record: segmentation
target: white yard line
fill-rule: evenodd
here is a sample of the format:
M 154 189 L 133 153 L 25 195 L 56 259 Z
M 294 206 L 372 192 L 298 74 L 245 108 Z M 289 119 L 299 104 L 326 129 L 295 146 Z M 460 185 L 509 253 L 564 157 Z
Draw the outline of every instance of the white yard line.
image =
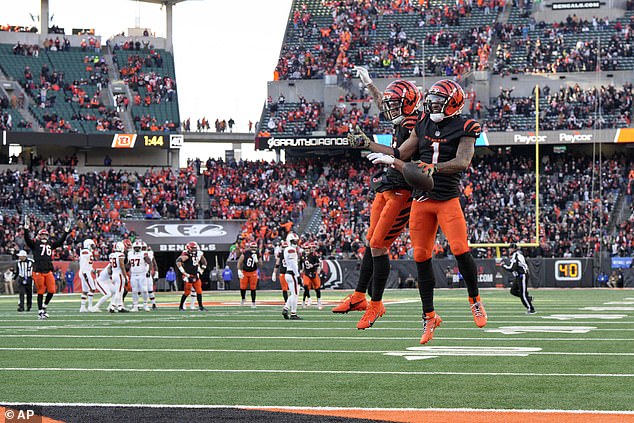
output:
M 634 374 L 586 373 L 549 373 L 495 372 L 438 372 L 406 371 L 370 371 L 362 370 L 358 371 L 346 370 L 320 370 L 286 369 L 203 369 L 199 368 L 167 369 L 111 368 L 59 368 L 49 367 L 43 368 L 25 367 L 0 367 L 0 372 L 88 372 L 111 373 L 115 372 L 128 373 L 240 373 L 251 374 L 255 373 L 286 374 L 333 374 L 340 375 L 344 374 L 365 375 L 391 375 L 414 376 L 454 376 L 458 375 L 471 376 L 506 376 L 515 377 L 519 376 L 538 377 L 586 377 L 609 378 L 634 378 Z
M 0 347 L 0 351 L 47 351 L 96 352 L 108 351 L 109 352 L 148 352 L 163 353 L 170 352 L 181 353 L 185 352 L 192 353 L 202 352 L 207 353 L 270 353 L 309 354 L 313 353 L 320 354 L 382 354 L 400 352 L 392 350 L 327 350 L 305 349 L 220 349 L 190 348 L 112 348 L 68 347 Z M 548 352 L 540 351 L 542 352 L 531 352 L 530 355 L 583 356 L 634 356 L 634 353 L 624 352 Z
M 110 338 L 115 339 L 228 339 L 242 339 L 253 341 L 253 336 L 215 336 L 193 335 L 77 335 L 55 334 L 22 334 L 0 334 L 1 337 L 6 338 L 12 337 L 17 338 L 61 338 L 82 339 L 87 338 L 106 339 Z M 634 338 L 598 338 L 586 337 L 564 338 L 517 337 L 513 338 L 507 337 L 452 337 L 434 336 L 438 340 L 503 341 L 553 341 L 576 342 L 600 341 L 617 342 L 621 341 L 630 342 L 634 342 Z M 291 336 L 258 336 L 258 339 L 293 340 L 349 340 L 370 341 L 393 340 L 399 341 L 404 340 L 411 341 L 413 337 L 383 337 L 361 336 L 354 337 L 342 336 L 313 336 L 309 337 Z

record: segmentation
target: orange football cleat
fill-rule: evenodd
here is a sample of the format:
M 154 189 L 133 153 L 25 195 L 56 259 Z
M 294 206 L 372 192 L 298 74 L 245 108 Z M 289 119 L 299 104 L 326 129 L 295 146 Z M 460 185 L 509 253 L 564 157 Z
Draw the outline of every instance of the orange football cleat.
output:
M 357 328 L 361 330 L 367 329 L 373 325 L 377 319 L 384 315 L 386 311 L 382 301 L 370 301 L 369 305 L 366 312 L 357 324 Z
M 474 321 L 476 325 L 481 328 L 487 324 L 487 315 L 485 309 L 480 300 L 480 296 L 473 298 L 469 298 L 471 306 L 471 311 L 473 315 Z
M 440 326 L 442 319 L 434 312 L 426 313 L 423 322 L 423 334 L 420 341 L 420 344 L 425 344 L 432 340 L 434 333 L 436 327 Z
M 350 311 L 365 311 L 368 307 L 368 303 L 366 299 L 365 294 L 360 292 L 354 292 L 354 293 L 346 297 L 342 303 L 332 309 L 332 313 L 347 313 Z

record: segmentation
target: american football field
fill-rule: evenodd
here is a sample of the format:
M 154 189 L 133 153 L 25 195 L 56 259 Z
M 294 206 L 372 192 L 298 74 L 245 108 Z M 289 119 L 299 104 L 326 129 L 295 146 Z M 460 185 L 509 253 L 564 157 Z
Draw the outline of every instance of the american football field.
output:
M 55 411 L 59 406 L 110 413 L 113 409 L 98 406 L 139 408 L 143 405 L 164 410 L 207 410 L 209 419 L 226 409 L 272 412 L 288 416 L 313 415 L 321 421 L 352 421 L 356 418 L 395 421 L 530 421 L 621 422 L 634 420 L 634 290 L 586 289 L 531 289 L 538 314 L 527 316 L 519 300 L 500 289 L 483 289 L 481 294 L 489 316 L 489 324 L 481 330 L 474 325 L 464 289 L 436 290 L 436 311 L 444 320 L 431 343 L 421 347 L 420 301 L 416 290 L 394 290 L 385 292 L 387 314 L 368 330 L 358 331 L 355 326 L 361 312 L 335 316 L 329 309 L 347 294 L 343 291 L 324 292 L 324 308 L 299 308 L 301 322 L 282 319 L 280 292 L 259 292 L 257 308 L 240 307 L 238 292 L 206 292 L 207 312 L 177 311 L 178 294 L 158 294 L 158 311 L 120 314 L 102 313 L 79 313 L 78 295 L 57 295 L 50 304 L 50 320 L 38 321 L 36 312 L 16 313 L 17 297 L 0 297 L 0 403 L 12 408 L 22 404 L 37 404 L 41 414 L 71 422 L 77 414 Z

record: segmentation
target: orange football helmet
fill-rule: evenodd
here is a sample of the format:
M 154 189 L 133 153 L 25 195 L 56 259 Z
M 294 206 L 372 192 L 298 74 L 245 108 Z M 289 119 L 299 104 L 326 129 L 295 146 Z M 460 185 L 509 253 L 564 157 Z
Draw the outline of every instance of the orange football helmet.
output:
M 421 93 L 417 86 L 412 82 L 403 80 L 396 80 L 389 84 L 384 91 L 381 106 L 381 111 L 386 118 L 396 125 L 402 122 L 405 117 L 415 113 L 419 106 L 421 101 Z
M 462 88 L 457 82 L 448 79 L 444 79 L 437 82 L 431 86 L 426 95 L 424 101 L 424 112 L 429 115 L 432 120 L 437 123 L 448 117 L 452 117 L 460 114 L 465 104 L 465 94 Z

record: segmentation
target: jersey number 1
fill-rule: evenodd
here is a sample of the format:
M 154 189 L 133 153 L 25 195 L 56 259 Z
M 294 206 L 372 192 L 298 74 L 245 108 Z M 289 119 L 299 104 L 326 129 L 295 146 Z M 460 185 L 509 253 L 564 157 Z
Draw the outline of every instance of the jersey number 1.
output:
M 432 163 L 430 164 L 438 164 L 439 152 L 440 143 L 438 142 L 433 142 L 432 144 L 433 154 L 432 159 Z

